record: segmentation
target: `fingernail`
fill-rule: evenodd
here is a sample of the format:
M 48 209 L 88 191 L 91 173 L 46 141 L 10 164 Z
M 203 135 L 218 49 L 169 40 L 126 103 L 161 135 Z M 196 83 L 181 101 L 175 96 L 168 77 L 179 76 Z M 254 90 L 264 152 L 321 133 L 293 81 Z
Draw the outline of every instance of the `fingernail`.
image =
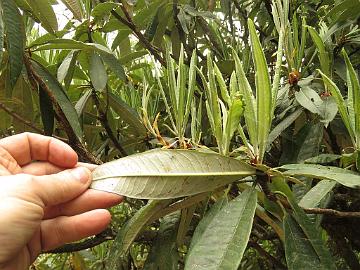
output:
M 78 167 L 74 169 L 73 168 L 72 172 L 71 172 L 74 178 L 84 184 L 86 184 L 89 180 L 90 174 L 89 170 L 83 167 Z

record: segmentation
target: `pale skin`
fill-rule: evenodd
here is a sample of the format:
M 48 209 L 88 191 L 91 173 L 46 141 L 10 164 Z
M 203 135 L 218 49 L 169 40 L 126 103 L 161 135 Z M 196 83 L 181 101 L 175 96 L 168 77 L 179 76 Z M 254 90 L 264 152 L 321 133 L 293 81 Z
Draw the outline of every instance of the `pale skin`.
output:
M 41 252 L 53 249 L 67 243 L 79 240 L 101 232 L 107 227 L 111 219 L 110 213 L 105 209 L 121 202 L 122 198 L 116 195 L 88 189 L 91 182 L 91 171 L 95 166 L 78 162 L 77 154 L 66 144 L 56 139 L 36 134 L 24 133 L 0 140 L 0 266 L 0 270 L 26 270 Z

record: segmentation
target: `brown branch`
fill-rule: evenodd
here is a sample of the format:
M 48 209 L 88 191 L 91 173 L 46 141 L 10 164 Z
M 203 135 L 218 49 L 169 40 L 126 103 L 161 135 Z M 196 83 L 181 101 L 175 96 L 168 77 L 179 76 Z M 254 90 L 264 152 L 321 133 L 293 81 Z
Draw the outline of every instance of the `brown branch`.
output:
M 96 164 L 102 164 L 101 160 L 97 159 L 92 153 L 87 150 L 84 144 L 83 144 L 75 133 L 70 124 L 64 113 L 58 103 L 54 95 L 40 75 L 38 75 L 32 66 L 30 59 L 27 55 L 24 55 L 24 61 L 27 71 L 30 82 L 34 89 L 38 89 L 38 86 L 42 88 L 48 95 L 53 104 L 57 119 L 59 123 L 67 135 L 69 142 L 70 146 L 77 152 L 81 160 L 89 162 Z
M 112 229 L 108 228 L 108 229 L 93 237 L 77 243 L 74 243 L 66 244 L 60 247 L 53 250 L 47 251 L 42 252 L 44 253 L 57 254 L 64 253 L 68 253 L 75 252 L 95 247 L 107 241 L 109 241 L 115 239 L 116 235 L 116 234 Z
M 332 209 L 322 208 L 303 208 L 304 211 L 309 214 L 322 214 L 335 217 L 338 218 L 360 218 L 360 212 L 344 212 Z
M 100 101 L 98 97 L 94 88 L 92 90 L 92 96 L 93 100 L 98 112 L 99 116 L 98 118 L 105 130 L 109 138 L 120 153 L 122 157 L 124 157 L 128 155 L 125 150 L 119 142 L 115 135 L 114 134 L 109 124 L 106 111 L 103 111 L 103 109 L 101 107 Z
M 6 105 L 0 102 L 0 109 L 4 110 L 4 111 L 17 120 L 27 126 L 31 128 L 35 131 L 41 134 L 43 134 L 43 130 L 42 130 L 34 125 L 29 121 L 25 119 L 21 116 L 19 115 L 11 109 L 5 106 Z

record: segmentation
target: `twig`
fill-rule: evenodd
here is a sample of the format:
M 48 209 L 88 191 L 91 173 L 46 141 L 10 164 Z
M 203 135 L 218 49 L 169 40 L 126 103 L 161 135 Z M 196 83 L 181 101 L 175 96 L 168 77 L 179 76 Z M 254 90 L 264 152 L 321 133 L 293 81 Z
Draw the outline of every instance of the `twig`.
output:
M 130 15 L 123 4 L 122 3 L 121 8 L 122 10 L 125 15 L 126 18 L 124 18 L 114 10 L 111 11 L 111 14 L 120 22 L 124 24 L 132 30 L 134 34 L 138 39 L 141 44 L 148 50 L 149 50 L 151 54 L 155 57 L 155 59 L 159 61 L 162 65 L 166 67 L 166 62 L 162 56 L 159 54 L 162 52 L 160 48 L 158 48 L 151 44 L 149 40 L 144 36 L 134 23 Z M 105 0 L 100 0 L 101 3 L 105 3 L 107 1 Z
M 27 126 L 31 128 L 35 131 L 41 134 L 43 134 L 43 130 L 42 130 L 34 125 L 29 121 L 25 119 L 19 115 L 11 109 L 5 106 L 6 105 L 0 102 L 0 108 L 3 110 L 11 116 L 20 122 Z
M 116 235 L 114 231 L 109 228 L 107 229 L 101 233 L 91 238 L 85 240 L 81 242 L 75 243 L 66 244 L 56 249 L 48 251 L 42 252 L 45 253 L 55 254 L 66 253 L 75 252 L 95 247 L 107 241 L 109 241 L 115 239 Z
M 109 138 L 120 153 L 122 157 L 124 157 L 128 155 L 125 150 L 121 145 L 116 137 L 113 132 L 109 124 L 107 117 L 106 110 L 105 112 L 102 110 L 100 102 L 95 90 L 96 89 L 92 89 L 92 96 L 93 100 L 98 112 L 99 116 L 98 118 L 105 130 Z
M 322 208 L 303 208 L 304 211 L 309 214 L 322 214 L 339 218 L 360 218 L 360 212 L 344 212 L 332 209 Z

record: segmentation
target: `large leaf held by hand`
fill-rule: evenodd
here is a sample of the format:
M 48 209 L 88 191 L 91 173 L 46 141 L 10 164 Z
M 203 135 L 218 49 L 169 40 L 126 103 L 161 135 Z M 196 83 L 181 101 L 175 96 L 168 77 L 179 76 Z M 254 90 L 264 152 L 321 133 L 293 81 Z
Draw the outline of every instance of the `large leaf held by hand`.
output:
M 163 199 L 174 198 L 192 195 L 213 190 L 217 188 L 237 180 L 255 173 L 254 168 L 238 160 L 211 153 L 205 153 L 189 150 L 153 150 L 143 153 L 134 155 L 104 164 L 98 167 L 93 173 L 93 181 L 92 188 L 99 190 L 111 192 L 133 198 L 152 199 Z

